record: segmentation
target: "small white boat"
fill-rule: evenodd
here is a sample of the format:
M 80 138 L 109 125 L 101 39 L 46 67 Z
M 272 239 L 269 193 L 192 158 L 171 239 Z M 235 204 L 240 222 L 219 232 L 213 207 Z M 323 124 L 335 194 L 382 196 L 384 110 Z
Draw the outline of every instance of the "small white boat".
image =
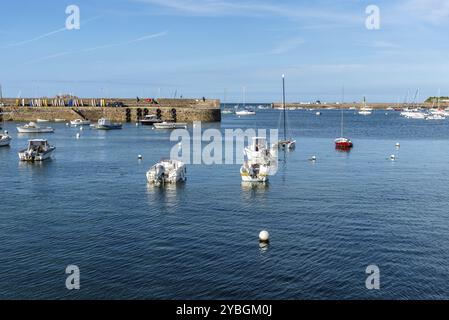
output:
M 316 111 L 316 116 L 321 116 L 322 113 L 318 111 L 317 113 Z
M 45 123 L 49 122 L 49 120 L 43 119 L 37 119 L 36 122 L 39 123 Z
M 155 129 L 187 129 L 187 123 L 180 123 L 176 122 L 164 121 L 165 122 L 158 123 L 154 123 L 153 125 Z
M 166 183 L 172 183 L 185 182 L 187 178 L 186 175 L 186 165 L 182 162 L 175 160 L 163 160 L 150 168 L 146 175 L 148 183 L 157 185 L 158 186 L 164 185 Z
M 286 140 L 280 140 L 278 143 L 278 148 L 282 149 L 283 150 L 292 150 L 296 148 L 296 140 L 288 139 Z
M 246 109 L 244 110 L 237 111 L 234 113 L 238 116 L 247 116 L 256 115 L 256 112 L 254 110 Z
M 9 146 L 12 139 L 9 135 L 5 133 L 0 133 L 0 147 Z
M 57 118 L 53 120 L 55 121 L 54 122 L 60 123 L 61 122 L 66 122 L 66 120 L 65 119 L 61 119 Z
M 112 123 L 109 119 L 105 118 L 101 118 L 100 120 L 99 118 L 97 125 L 94 126 L 95 129 L 100 130 L 113 130 L 122 129 L 122 124 L 120 123 Z
M 432 115 L 427 115 L 425 116 L 425 120 L 445 120 L 446 118 L 446 117 L 439 114 L 430 114 Z
M 245 161 L 240 169 L 240 174 L 243 182 L 267 182 L 270 175 L 274 175 L 277 170 L 277 146 L 274 146 L 270 151 L 267 147 L 266 138 L 260 137 L 255 137 L 252 144 L 243 151 L 247 160 Z
M 27 149 L 22 150 L 18 153 L 20 161 L 32 161 L 30 162 L 38 161 L 42 161 L 50 158 L 56 148 L 53 146 L 49 145 L 47 140 L 41 139 L 36 139 L 32 140 L 29 140 Z
M 146 115 L 144 118 L 139 121 L 141 125 L 152 125 L 156 123 L 160 123 L 163 121 L 156 115 Z
M 85 126 L 85 125 L 87 126 L 91 124 L 91 121 L 90 120 L 76 119 L 70 122 L 72 126 Z
M 221 113 L 225 115 L 228 114 L 233 114 L 235 113 L 234 110 L 230 109 L 226 109 L 226 108 L 222 110 Z
M 38 126 L 35 122 L 30 122 L 30 123 L 23 126 L 21 126 L 17 127 L 18 132 L 21 133 L 53 133 L 54 131 L 54 129 L 50 127 L 42 127 Z
M 358 113 L 360 115 L 365 115 L 363 116 L 371 115 L 373 109 L 367 106 L 366 103 L 366 98 L 364 97 L 363 105 L 362 109 L 361 107 Z

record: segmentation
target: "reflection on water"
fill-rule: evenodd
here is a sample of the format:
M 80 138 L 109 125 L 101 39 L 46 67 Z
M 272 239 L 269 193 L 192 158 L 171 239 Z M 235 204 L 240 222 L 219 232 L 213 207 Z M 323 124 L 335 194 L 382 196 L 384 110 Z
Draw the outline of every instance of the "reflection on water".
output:
M 181 197 L 179 196 L 185 191 L 186 183 L 168 183 L 162 186 L 158 186 L 154 184 L 147 183 L 147 191 L 148 201 L 149 205 L 154 206 L 156 203 L 161 209 L 166 208 L 177 208 L 180 204 Z

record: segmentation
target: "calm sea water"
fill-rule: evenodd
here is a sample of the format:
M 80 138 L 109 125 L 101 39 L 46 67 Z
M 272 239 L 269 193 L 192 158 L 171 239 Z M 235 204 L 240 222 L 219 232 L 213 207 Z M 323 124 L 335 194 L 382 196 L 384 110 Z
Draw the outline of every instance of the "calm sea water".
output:
M 396 112 L 379 112 L 366 118 L 346 110 L 346 135 L 352 138 L 355 147 L 349 154 L 334 150 L 333 139 L 339 136 L 340 112 L 330 109 L 318 117 L 311 111 L 289 111 L 290 127 L 298 141 L 297 150 L 288 154 L 267 187 L 249 188 L 241 185 L 238 165 L 188 166 L 188 183 L 174 188 L 162 189 L 147 187 L 145 173 L 152 164 L 167 156 L 173 144 L 167 140 L 170 134 L 128 124 L 120 131 L 101 132 L 92 130 L 83 131 L 79 140 L 75 139 L 76 129 L 55 123 L 56 133 L 43 136 L 58 147 L 53 160 L 40 164 L 18 163 L 17 151 L 26 145 L 28 135 L 17 135 L 14 122 L 3 124 L 14 138 L 11 148 L 0 148 L 0 298 L 77 298 L 216 299 L 449 299 L 449 205 L 449 121 L 434 122 L 402 119 Z M 258 111 L 257 117 L 224 116 L 222 124 L 203 124 L 203 128 L 277 128 L 279 111 Z M 81 291 L 68 291 L 65 287 L 65 267 L 70 264 L 78 265 L 81 271 Z M 365 288 L 365 267 L 374 263 L 381 269 L 381 290 L 372 292 Z M 271 243 L 265 250 L 259 247 L 258 232 L 265 228 L 271 233 Z M 319 159 L 315 164 L 307 161 L 313 154 Z M 386 159 L 392 154 L 397 156 L 395 163 Z M 401 142 L 401 149 L 396 151 L 395 142 Z M 143 161 L 136 160 L 138 153 L 143 155 Z

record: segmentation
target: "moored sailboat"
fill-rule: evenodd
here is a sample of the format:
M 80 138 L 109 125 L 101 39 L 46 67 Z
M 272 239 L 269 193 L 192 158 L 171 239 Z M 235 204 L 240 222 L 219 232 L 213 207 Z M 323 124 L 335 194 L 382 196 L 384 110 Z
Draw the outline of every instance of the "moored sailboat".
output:
M 295 140 L 291 138 L 287 138 L 286 117 L 286 112 L 285 91 L 285 75 L 282 75 L 282 79 L 283 97 L 283 139 L 279 141 L 278 141 L 277 145 L 279 149 L 286 150 L 291 150 L 295 148 L 296 146 L 296 140 Z

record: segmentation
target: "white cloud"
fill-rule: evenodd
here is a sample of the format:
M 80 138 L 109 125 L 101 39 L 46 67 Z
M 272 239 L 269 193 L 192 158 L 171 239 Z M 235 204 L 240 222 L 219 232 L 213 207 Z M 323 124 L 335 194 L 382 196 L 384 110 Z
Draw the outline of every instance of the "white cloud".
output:
M 440 24 L 449 20 L 449 0 L 409 0 L 400 7 L 413 15 L 423 19 L 431 23 L 436 24 Z
M 273 54 L 281 54 L 286 53 L 295 49 L 305 43 L 305 41 L 301 38 L 290 38 L 292 39 L 287 39 L 279 43 L 270 53 Z
M 329 6 L 323 9 L 323 7 L 313 9 L 310 5 L 305 7 L 280 5 L 279 2 L 272 3 L 265 1 L 251 1 L 209 0 L 131 0 L 129 1 L 144 3 L 154 5 L 169 10 L 165 13 L 179 14 L 197 16 L 210 16 L 214 17 L 221 16 L 237 16 L 268 17 L 272 16 L 302 19 L 318 19 L 343 23 L 347 24 L 351 22 L 359 23 L 363 21 L 364 16 L 357 13 L 352 14 L 348 13 L 338 12 Z

